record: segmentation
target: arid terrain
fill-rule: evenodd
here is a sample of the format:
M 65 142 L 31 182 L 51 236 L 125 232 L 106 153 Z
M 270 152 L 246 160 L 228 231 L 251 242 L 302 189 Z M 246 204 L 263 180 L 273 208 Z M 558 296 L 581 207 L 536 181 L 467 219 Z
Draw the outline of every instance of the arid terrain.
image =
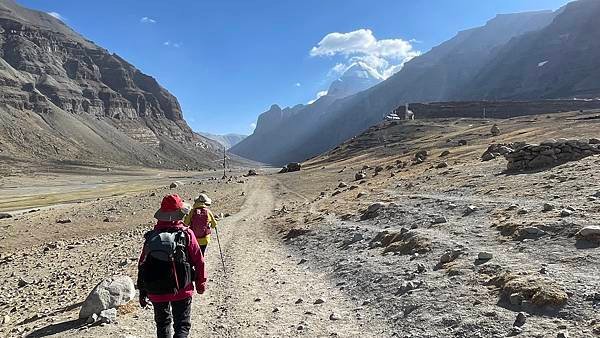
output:
M 154 330 L 151 310 L 138 307 L 136 300 L 120 309 L 116 323 L 92 325 L 77 319 L 80 304 L 95 285 L 108 276 L 126 274 L 134 278 L 143 233 L 153 224 L 152 216 L 164 194 L 178 192 L 188 201 L 204 190 L 214 199 L 213 211 L 224 214 L 219 231 L 227 271 L 221 265 L 216 240 L 207 251 L 209 278 L 207 294 L 194 297 L 193 337 L 235 337 L 600 337 L 600 250 L 598 242 L 577 237 L 580 228 L 596 225 L 600 213 L 598 155 L 528 172 L 506 172 L 507 161 L 502 157 L 483 162 L 480 158 L 491 143 L 539 143 L 551 138 L 588 139 L 598 136 L 600 119 L 596 112 L 528 116 L 505 120 L 447 119 L 388 122 L 379 125 L 322 156 L 305 163 L 301 172 L 278 174 L 273 169 L 258 169 L 259 176 L 243 177 L 241 171 L 229 173 L 237 178 L 222 181 L 220 172 L 191 173 L 125 168 L 100 173 L 101 169 L 52 170 L 33 176 L 24 172 L 0 179 L 0 212 L 34 209 L 0 221 L 0 335 L 10 337 L 152 337 Z M 428 154 L 422 161 L 414 161 L 416 153 L 426 150 Z M 501 133 L 494 137 L 489 131 L 495 122 Z M 168 188 L 173 181 L 181 181 L 177 188 Z

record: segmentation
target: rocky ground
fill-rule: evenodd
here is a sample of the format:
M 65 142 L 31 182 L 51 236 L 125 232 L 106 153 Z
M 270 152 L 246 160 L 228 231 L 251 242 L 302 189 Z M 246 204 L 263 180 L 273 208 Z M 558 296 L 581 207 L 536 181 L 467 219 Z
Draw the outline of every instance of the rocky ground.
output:
M 245 183 L 227 183 L 204 176 L 193 178 L 176 189 L 187 199 L 204 189 L 214 196 L 214 211 L 233 214 L 223 219 L 220 232 L 227 270 L 223 274 L 215 242 L 208 249 L 209 285 L 207 293 L 194 299 L 194 336 L 241 337 L 337 336 L 342 337 L 600 337 L 600 250 L 598 242 L 576 236 L 582 228 L 596 225 L 600 210 L 597 185 L 600 159 L 595 155 L 540 170 L 516 173 L 505 172 L 507 162 L 502 157 L 483 162 L 479 159 L 490 143 L 541 142 L 548 138 L 589 138 L 599 135 L 596 119 L 578 120 L 573 113 L 498 121 L 500 136 L 490 135 L 491 122 L 476 120 L 435 120 L 382 125 L 306 164 L 302 172 L 277 174 L 262 169 L 257 177 L 239 178 Z M 168 188 L 164 186 L 82 204 L 78 212 L 65 206 L 4 220 L 0 279 L 6 281 L 0 288 L 0 313 L 5 323 L 0 326 L 0 336 L 149 337 L 153 335 L 152 313 L 133 304 L 120 308 L 116 323 L 91 325 L 77 320 L 78 307 L 95 284 L 109 275 L 124 274 L 134 276 L 141 235 L 151 224 L 151 214 Z M 56 225 L 56 219 L 70 218 L 72 223 Z M 425 149 L 429 153 L 418 160 L 414 156 Z

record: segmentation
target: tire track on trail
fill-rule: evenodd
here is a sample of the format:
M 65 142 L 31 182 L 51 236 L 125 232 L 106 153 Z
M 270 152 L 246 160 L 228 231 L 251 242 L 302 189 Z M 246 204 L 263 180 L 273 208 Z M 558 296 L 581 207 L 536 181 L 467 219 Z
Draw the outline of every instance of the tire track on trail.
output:
M 386 328 L 379 321 L 362 319 L 363 314 L 358 313 L 361 309 L 338 288 L 325 272 L 310 271 L 307 263 L 299 264 L 300 257 L 294 257 L 283 244 L 280 236 L 267 220 L 278 203 L 274 192 L 277 182 L 267 177 L 256 177 L 249 181 L 246 191 L 246 200 L 240 212 L 222 220 L 219 226 L 219 233 L 227 270 L 223 273 L 215 235 L 207 251 L 208 286 L 206 294 L 194 296 L 194 302 L 191 337 L 284 337 L 299 336 L 322 337 L 328 336 L 345 337 L 386 337 Z M 125 317 L 115 329 L 125 329 L 132 337 L 154 337 L 154 324 L 151 310 L 141 310 L 136 317 Z M 320 304 L 313 304 L 320 298 L 326 302 Z

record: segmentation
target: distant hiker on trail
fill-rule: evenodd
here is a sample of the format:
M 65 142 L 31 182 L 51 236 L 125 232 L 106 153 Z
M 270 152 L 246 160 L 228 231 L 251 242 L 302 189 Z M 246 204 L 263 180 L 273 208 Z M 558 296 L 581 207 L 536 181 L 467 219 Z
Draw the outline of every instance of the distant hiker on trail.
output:
M 211 238 L 210 236 L 212 231 L 211 228 L 216 228 L 217 224 L 216 220 L 212 212 L 207 207 L 211 205 L 212 201 L 206 194 L 201 194 L 196 198 L 192 211 L 185 217 L 184 223 L 190 227 L 195 234 L 199 245 L 203 254 L 204 254 Z
M 204 294 L 206 286 L 206 275 L 204 259 L 194 233 L 182 221 L 189 211 L 178 195 L 167 195 L 162 201 L 161 206 L 154 216 L 158 221 L 153 230 L 145 233 L 145 241 L 138 268 L 138 287 L 140 291 L 139 302 L 141 307 L 145 308 L 150 300 L 153 306 L 158 338 L 167 337 L 181 338 L 189 336 L 191 325 L 192 296 L 194 295 L 194 282 L 198 294 Z M 173 336 L 171 324 L 175 331 Z

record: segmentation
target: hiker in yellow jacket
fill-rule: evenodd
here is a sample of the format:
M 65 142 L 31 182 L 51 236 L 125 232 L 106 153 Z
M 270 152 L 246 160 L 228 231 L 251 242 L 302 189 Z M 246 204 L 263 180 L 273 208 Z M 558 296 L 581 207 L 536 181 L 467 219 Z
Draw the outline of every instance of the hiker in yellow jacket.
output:
M 200 194 L 195 200 L 193 208 L 184 219 L 184 223 L 189 226 L 195 235 L 203 255 L 205 254 L 206 248 L 210 241 L 212 229 L 216 228 L 217 224 L 216 220 L 212 212 L 208 208 L 212 202 L 210 198 L 205 194 Z

